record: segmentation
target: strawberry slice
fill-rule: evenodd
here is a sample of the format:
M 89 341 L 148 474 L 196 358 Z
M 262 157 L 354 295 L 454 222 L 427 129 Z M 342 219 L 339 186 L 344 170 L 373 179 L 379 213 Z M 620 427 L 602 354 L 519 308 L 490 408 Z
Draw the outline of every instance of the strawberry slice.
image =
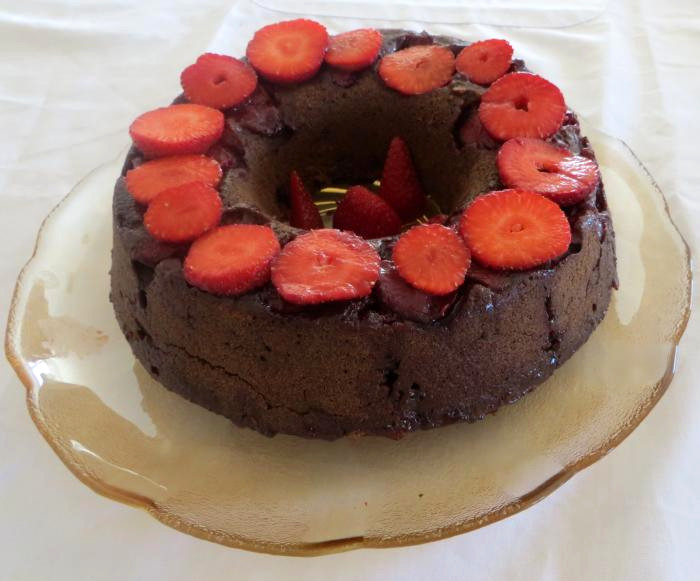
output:
M 508 270 L 525 270 L 541 265 L 562 255 L 567 251 L 571 242 L 571 229 L 565 214 L 557 204 L 536 193 L 511 189 L 487 193 L 477 198 L 464 212 L 460 221 L 459 230 L 475 260 L 487 267 Z
M 184 262 L 184 277 L 190 284 L 203 290 L 219 295 L 239 295 L 264 285 L 269 279 L 271 262 L 280 253 L 280 244 L 272 229 L 265 225 L 233 224 L 216 228 L 195 241 L 190 248 Z
M 272 24 L 259 29 L 247 46 L 246 55 L 251 64 L 262 76 L 271 81 L 279 83 L 291 83 L 304 81 L 314 76 L 323 63 L 329 40 L 326 28 L 317 22 L 304 18 Z
M 376 60 L 383 41 L 381 33 L 377 29 L 366 28 L 347 32 L 331 37 L 325 59 L 328 64 L 339 69 L 347 71 L 357 71 L 366 68 Z
M 212 187 L 216 187 L 219 183 L 222 176 L 222 170 L 218 162 L 202 155 L 181 155 L 152 160 L 144 163 L 135 168 L 128 171 L 126 175 L 126 186 L 129 192 L 136 201 L 142 204 L 148 204 L 162 191 L 177 186 L 196 181 L 202 182 Z
M 309 230 L 314 229 L 323 228 L 323 223 L 320 213 L 311 196 L 305 188 L 303 183 L 297 172 L 293 171 L 290 176 L 290 202 L 291 206 L 290 221 L 290 225 L 294 227 Z
M 363 186 L 355 186 L 350 188 L 340 202 L 334 215 L 333 222 L 334 228 L 350 231 L 366 239 L 379 238 L 400 233 L 402 223 L 400 218 L 387 202 Z
M 162 191 L 152 200 L 144 216 L 144 224 L 148 232 L 155 238 L 162 241 L 177 243 L 185 242 L 195 239 L 218 224 L 222 214 L 222 203 L 218 192 L 212 187 L 201 182 L 191 182 Z
M 420 184 L 410 152 L 405 142 L 399 137 L 395 137 L 390 144 L 382 174 L 379 194 L 396 212 L 405 221 L 412 221 L 423 213 L 426 205 L 426 197 Z
M 158 157 L 182 154 L 203 154 L 221 137 L 224 127 L 224 116 L 220 111 L 206 106 L 194 104 L 177 104 L 143 113 L 131 125 L 129 131 L 135 145 L 147 157 Z
M 210 53 L 205 53 L 199 57 L 195 63 L 185 68 L 181 75 L 181 83 L 185 95 L 190 102 L 218 109 L 224 109 L 236 106 L 244 101 L 253 93 L 257 86 L 257 76 L 253 68 L 248 64 L 230 56 Z
M 583 200 L 594 190 L 600 179 L 599 169 L 595 161 L 579 155 L 575 155 L 566 149 L 557 147 L 542 140 L 529 138 L 514 138 L 503 144 L 498 153 L 497 164 L 502 181 L 509 187 L 537 192 L 564 206 L 578 203 Z
M 303 234 L 287 244 L 272 265 L 272 282 L 283 299 L 291 303 L 304 305 L 362 298 L 369 295 L 379 276 L 380 257 L 368 242 L 351 233 L 332 229 L 319 229 Z
M 553 84 L 541 77 L 530 73 L 517 72 L 508 74 L 495 81 L 487 91 L 482 95 L 479 110 L 479 117 L 487 131 L 495 138 L 504 141 L 514 137 L 546 138 L 555 133 L 562 124 L 566 111 L 564 99 L 560 90 Z
M 400 276 L 413 287 L 432 295 L 446 295 L 454 291 L 463 283 L 470 264 L 470 254 L 463 241 L 452 229 L 436 224 L 427 224 L 413 227 L 400 237 L 393 250 L 392 256 Z
M 450 49 L 444 46 L 436 45 L 418 45 L 397 51 L 384 57 L 380 63 L 378 72 L 383 81 L 390 87 L 406 95 L 417 95 L 429 92 L 445 85 L 451 81 L 455 66 L 455 60 L 454 55 Z
M 474 83 L 482 85 L 490 84 L 505 74 L 510 67 L 514 48 L 505 40 L 499 39 L 490 39 L 473 43 L 463 48 L 455 60 L 456 70 L 465 75 Z

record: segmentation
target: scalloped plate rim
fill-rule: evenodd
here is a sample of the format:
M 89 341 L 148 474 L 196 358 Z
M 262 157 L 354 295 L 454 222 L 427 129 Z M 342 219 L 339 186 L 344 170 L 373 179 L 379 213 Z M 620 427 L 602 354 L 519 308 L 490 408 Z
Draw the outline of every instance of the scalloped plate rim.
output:
M 30 417 L 43 437 L 62 462 L 76 478 L 99 495 L 148 512 L 161 523 L 197 538 L 226 546 L 260 553 L 291 556 L 318 556 L 364 548 L 397 548 L 441 540 L 475 530 L 507 518 L 532 506 L 556 490 L 571 478 L 612 451 L 634 431 L 648 415 L 667 390 L 674 375 L 680 340 L 686 329 L 692 308 L 692 260 L 689 246 L 670 214 L 667 200 L 655 179 L 626 142 L 598 130 L 589 131 L 620 143 L 637 163 L 663 202 L 665 217 L 678 235 L 684 253 L 687 278 L 687 305 L 673 337 L 673 345 L 664 375 L 651 390 L 651 396 L 637 411 L 630 421 L 623 425 L 614 436 L 595 449 L 573 462 L 531 490 L 499 508 L 488 513 L 441 529 L 386 538 L 347 537 L 317 542 L 279 544 L 252 541 L 243 537 L 213 533 L 162 511 L 156 503 L 145 497 L 128 492 L 92 477 L 78 465 L 73 463 L 50 436 L 35 400 L 36 391 L 41 387 L 29 371 L 22 357 L 14 347 L 13 341 L 20 324 L 18 309 L 24 278 L 35 261 L 40 258 L 46 228 L 59 210 L 74 196 L 81 185 L 102 168 L 120 159 L 123 153 L 98 166 L 85 175 L 49 213 L 41 223 L 32 254 L 19 273 L 12 296 L 5 336 L 5 355 L 26 390 L 26 403 Z

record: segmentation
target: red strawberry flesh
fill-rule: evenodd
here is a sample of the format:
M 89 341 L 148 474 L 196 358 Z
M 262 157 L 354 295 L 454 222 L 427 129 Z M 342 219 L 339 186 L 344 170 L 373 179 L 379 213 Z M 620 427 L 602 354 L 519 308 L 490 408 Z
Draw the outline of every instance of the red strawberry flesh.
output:
M 271 81 L 279 83 L 301 82 L 314 76 L 323 63 L 329 39 L 325 27 L 315 21 L 304 19 L 298 19 L 268 25 L 258 30 L 248 45 L 246 55 L 251 64 L 262 76 Z
M 264 285 L 270 279 L 270 264 L 280 251 L 279 241 L 270 227 L 261 225 L 235 224 L 216 228 L 195 241 L 190 248 L 184 262 L 184 275 L 189 284 L 211 293 L 221 295 L 239 295 Z
M 246 63 L 230 56 L 210 53 L 205 53 L 199 57 L 194 64 L 187 67 L 181 74 L 181 82 L 185 95 L 190 102 L 207 106 L 218 109 L 224 109 L 236 106 L 244 101 L 253 93 L 257 86 L 257 76 L 253 68 Z
M 191 182 L 162 191 L 152 200 L 144 216 L 144 224 L 149 233 L 155 238 L 166 242 L 179 243 L 192 240 L 200 236 L 218 224 L 222 214 L 222 203 L 217 191 L 211 187 L 201 182 Z
M 470 263 L 470 254 L 463 241 L 452 229 L 436 224 L 427 224 L 414 227 L 401 236 L 394 247 L 392 256 L 401 277 L 413 287 L 433 295 L 446 295 L 456 290 L 463 282 Z
M 557 204 L 536 193 L 512 189 L 487 193 L 477 198 L 464 212 L 460 221 L 459 230 L 474 259 L 487 267 L 506 270 L 527 270 L 557 258 L 567 251 L 571 242 L 571 229 L 565 214 Z
M 426 197 L 421 186 L 408 146 L 400 137 L 395 137 L 390 144 L 382 174 L 379 194 L 396 212 L 406 223 L 414 220 L 424 212 L 426 204 Z
M 562 205 L 570 205 L 578 203 L 584 199 L 594 190 L 600 179 L 598 167 L 594 161 L 538 139 L 526 138 L 515 138 L 504 143 L 498 153 L 497 162 L 501 180 L 509 187 L 537 192 Z
M 554 85 L 540 76 L 529 73 L 517 72 L 508 74 L 495 81 L 482 96 L 479 111 L 479 117 L 485 128 L 493 137 L 502 141 L 517 137 L 547 138 L 558 130 L 564 119 L 566 108 L 561 91 Z
M 224 127 L 224 116 L 220 111 L 206 106 L 194 104 L 177 104 L 144 113 L 131 124 L 129 132 L 136 146 L 148 158 L 187 154 L 203 154 L 221 137 Z
M 455 61 L 454 55 L 450 49 L 444 46 L 436 45 L 419 45 L 403 49 L 387 55 L 381 60 L 378 71 L 381 78 L 388 86 L 406 95 L 417 95 L 426 93 L 439 88 L 450 82 L 454 73 Z
M 199 181 L 216 188 L 222 176 L 222 170 L 218 162 L 202 155 L 183 155 L 162 158 L 148 161 L 127 172 L 126 177 L 126 185 L 129 192 L 136 201 L 142 204 L 148 204 L 163 190 L 195 181 Z
M 350 231 L 366 239 L 378 238 L 395 235 L 400 232 L 402 223 L 400 218 L 386 201 L 363 186 L 354 186 L 349 189 L 338 205 L 333 220 L 333 225 L 336 229 Z
M 380 257 L 369 243 L 354 234 L 333 229 L 322 229 L 309 232 L 298 237 L 286 245 L 272 266 L 272 282 L 283 299 L 293 304 L 317 304 L 333 301 L 358 299 L 369 295 L 379 276 Z
M 513 51 L 512 47 L 506 40 L 498 39 L 491 39 L 473 43 L 462 49 L 455 61 L 456 69 L 476 84 L 487 85 L 504 75 L 510 68 Z
M 290 203 L 291 207 L 290 218 L 290 225 L 294 227 L 308 230 L 322 228 L 323 222 L 320 213 L 311 196 L 306 189 L 301 179 L 296 171 L 292 171 L 290 178 Z
M 347 32 L 331 37 L 325 59 L 328 64 L 339 69 L 347 71 L 356 71 L 364 69 L 373 63 L 376 59 L 382 44 L 382 35 L 378 30 L 366 28 Z

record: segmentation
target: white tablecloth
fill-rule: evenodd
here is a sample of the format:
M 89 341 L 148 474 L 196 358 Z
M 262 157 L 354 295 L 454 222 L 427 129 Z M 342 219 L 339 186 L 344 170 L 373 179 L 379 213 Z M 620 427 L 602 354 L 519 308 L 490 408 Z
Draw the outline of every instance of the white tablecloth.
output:
M 459 1 L 404 1 L 401 7 L 381 8 L 389 4 L 338 0 L 305 2 L 230 0 L 81 0 L 0 0 L 0 310 L 6 313 L 16 274 L 31 252 L 40 221 L 84 174 L 128 145 L 127 125 L 139 113 L 165 103 L 179 91 L 179 71 L 207 48 L 239 55 L 260 23 L 290 18 L 301 5 L 321 16 L 332 33 L 361 25 L 387 26 L 386 22 L 356 18 L 391 16 L 392 24 L 473 38 L 506 37 L 534 69 L 557 84 L 586 122 L 626 141 L 648 167 L 668 197 L 672 215 L 696 253 L 700 220 L 700 65 L 700 7 L 697 0 L 643 0 L 567 2 L 480 1 L 459 8 Z M 8 366 L 0 364 L 0 579 L 214 579 L 218 578 L 391 579 L 654 579 L 697 579 L 700 575 L 700 421 L 700 363 L 694 359 L 700 340 L 700 326 L 692 318 L 681 348 L 676 377 L 668 393 L 638 429 L 613 453 L 575 478 L 535 507 L 485 529 L 429 545 L 389 550 L 367 550 L 311 559 L 276 557 L 229 549 L 192 538 L 159 524 L 145 513 L 97 496 L 69 474 L 38 433 L 26 413 L 23 388 Z

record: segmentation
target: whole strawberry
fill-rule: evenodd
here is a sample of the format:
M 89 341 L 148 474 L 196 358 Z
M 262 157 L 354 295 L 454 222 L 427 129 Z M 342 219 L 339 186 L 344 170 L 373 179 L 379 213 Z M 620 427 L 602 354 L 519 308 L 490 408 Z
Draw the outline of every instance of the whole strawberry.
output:
M 395 137 L 390 144 L 382 174 L 379 194 L 396 212 L 406 222 L 414 220 L 424 212 L 426 203 L 426 198 L 418 177 L 408 146 L 400 137 Z
M 381 198 L 362 186 L 354 186 L 349 189 L 339 204 L 334 216 L 333 223 L 334 228 L 350 231 L 366 239 L 378 238 L 398 234 L 401 229 L 401 220 L 394 210 Z

